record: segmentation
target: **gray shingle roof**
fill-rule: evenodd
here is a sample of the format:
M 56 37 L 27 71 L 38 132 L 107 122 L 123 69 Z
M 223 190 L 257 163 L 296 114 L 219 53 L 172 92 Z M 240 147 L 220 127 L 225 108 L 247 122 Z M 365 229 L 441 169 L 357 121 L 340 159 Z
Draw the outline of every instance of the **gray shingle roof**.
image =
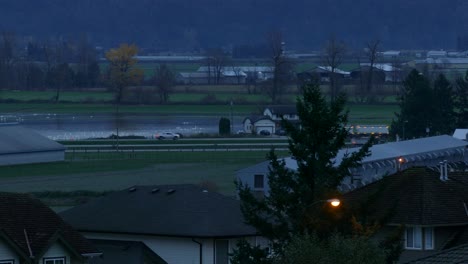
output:
M 447 135 L 437 136 L 417 139 L 373 145 L 370 149 L 371 155 L 363 159 L 363 162 L 373 162 L 383 160 L 394 159 L 401 157 L 409 158 L 415 155 L 419 155 L 427 153 L 436 153 L 459 148 L 459 149 L 463 149 L 468 146 L 468 142 L 463 141 Z M 340 151 L 336 158 L 336 159 L 338 165 L 346 152 L 351 153 L 359 150 L 361 148 L 348 148 L 350 149 Z
M 0 154 L 25 153 L 37 152 L 56 151 L 65 150 L 64 146 L 39 134 L 32 130 L 19 126 L 12 126 L 0 126 Z
M 433 255 L 409 262 L 406 263 L 411 264 L 464 264 L 468 264 L 468 243 L 463 245 L 439 252 Z
M 5 233 L 26 255 L 32 255 L 36 257 L 40 257 L 50 245 L 53 241 L 53 238 L 59 235 L 79 254 L 88 254 L 99 253 L 90 242 L 65 222 L 53 211 L 37 199 L 25 194 L 9 193 L 0 193 L 0 231 Z M 28 241 L 24 236 L 27 231 Z
M 255 235 L 257 231 L 244 223 L 238 200 L 213 192 L 207 192 L 195 185 L 165 185 L 163 186 L 139 186 L 110 194 L 106 196 L 76 207 L 61 213 L 62 217 L 78 230 L 85 231 L 140 234 L 184 237 L 231 237 Z M 174 189 L 172 193 L 167 192 Z
M 385 177 L 378 181 L 344 194 L 343 201 L 352 204 L 359 204 L 359 201 L 366 201 L 370 197 L 374 197 L 371 204 L 367 205 L 367 211 L 372 212 L 372 216 L 379 218 L 384 216 L 391 211 L 392 213 L 388 222 L 390 224 L 422 225 L 423 226 L 439 226 L 468 225 L 468 216 L 465 201 L 468 201 L 468 172 L 451 172 L 448 176 L 449 180 L 441 182 L 439 173 L 430 169 L 421 167 L 416 167 Z
M 167 264 L 167 262 L 158 255 L 142 242 L 140 241 L 127 241 L 105 240 L 91 240 L 93 244 L 103 252 L 103 256 L 96 258 L 92 258 L 87 262 L 90 264 L 110 264 L 121 263 L 144 264 Z

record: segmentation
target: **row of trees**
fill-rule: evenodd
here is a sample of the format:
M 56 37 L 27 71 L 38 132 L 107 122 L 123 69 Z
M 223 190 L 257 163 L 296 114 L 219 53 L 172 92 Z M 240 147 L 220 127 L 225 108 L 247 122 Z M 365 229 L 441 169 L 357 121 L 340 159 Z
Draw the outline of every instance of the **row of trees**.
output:
M 441 74 L 433 81 L 421 73 L 414 69 L 407 77 L 404 82 L 404 90 L 399 98 L 400 104 L 400 113 L 395 113 L 396 117 L 392 122 L 390 132 L 394 137 L 407 138 L 415 138 L 432 135 L 445 134 L 451 134 L 456 127 L 461 128 L 468 127 L 468 73 L 463 77 L 458 78 L 454 83 L 449 82 L 445 76 Z
M 134 45 L 123 44 L 118 48 L 109 50 L 105 55 L 110 66 L 101 69 L 99 65 L 97 51 L 88 41 L 86 37 L 82 37 L 78 42 L 53 41 L 39 42 L 29 42 L 25 50 L 19 48 L 14 35 L 3 31 L 0 37 L 0 89 L 25 89 L 29 90 L 46 89 L 54 90 L 55 94 L 52 100 L 59 101 L 61 92 L 66 89 L 75 88 L 89 88 L 105 86 L 116 93 L 115 100 L 120 103 L 126 98 L 137 97 L 137 101 L 143 103 L 168 102 L 170 94 L 175 83 L 175 73 L 166 65 L 160 65 L 154 69 L 154 78 L 145 80 L 141 69 L 137 68 L 137 61 L 134 57 L 138 52 L 138 48 Z M 139 86 L 144 84 L 150 88 L 139 87 L 132 89 L 132 93 L 127 89 L 131 86 Z
M 91 46 L 86 37 L 82 37 L 78 42 L 54 41 L 36 42 L 30 41 L 25 49 L 19 47 L 15 37 L 12 33 L 2 32 L 0 39 L 0 89 L 38 89 L 51 88 L 59 90 L 66 88 L 75 87 L 79 88 L 86 87 L 96 87 L 100 82 L 100 68 L 98 64 L 96 50 Z

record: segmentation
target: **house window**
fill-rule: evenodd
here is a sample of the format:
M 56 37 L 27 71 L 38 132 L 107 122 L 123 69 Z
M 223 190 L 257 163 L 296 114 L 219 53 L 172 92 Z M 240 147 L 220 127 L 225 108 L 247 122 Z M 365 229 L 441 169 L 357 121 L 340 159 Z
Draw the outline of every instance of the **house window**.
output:
M 215 264 L 228 264 L 229 262 L 229 241 L 227 240 L 216 240 L 215 245 Z
M 407 227 L 405 234 L 405 248 L 408 249 L 425 250 L 429 250 L 434 249 L 434 236 L 433 232 L 434 232 L 432 227 L 420 227 L 414 226 L 416 227 Z
M 0 260 L 0 264 L 14 264 L 14 260 Z
M 254 175 L 254 188 L 257 189 L 263 189 L 264 187 L 264 175 L 260 174 L 256 174 L 258 175 Z
M 67 263 L 65 261 L 65 257 L 59 257 L 57 258 L 44 258 L 44 259 L 43 263 L 46 264 L 63 264 Z

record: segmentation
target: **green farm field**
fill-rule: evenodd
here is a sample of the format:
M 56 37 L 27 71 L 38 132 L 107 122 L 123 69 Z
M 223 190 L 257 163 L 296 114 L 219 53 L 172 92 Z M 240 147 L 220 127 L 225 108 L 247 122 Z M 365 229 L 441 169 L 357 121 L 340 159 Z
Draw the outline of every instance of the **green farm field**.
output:
M 195 115 L 216 115 L 221 112 L 226 113 L 230 112 L 230 101 L 234 103 L 232 110 L 235 115 L 249 115 L 253 113 L 260 113 L 261 109 L 269 104 L 267 96 L 258 94 L 247 94 L 244 87 L 232 85 L 233 86 L 206 86 L 175 87 L 180 91 L 171 95 L 170 104 L 162 105 L 123 104 L 119 106 L 119 112 L 124 113 L 149 114 L 180 115 L 186 114 Z M 61 101 L 57 103 L 50 103 L 51 98 L 55 95 L 55 91 L 2 91 L 0 95 L 1 99 L 9 103 L 0 103 L 0 112 L 5 114 L 26 113 L 53 113 L 62 114 L 66 113 L 81 114 L 114 113 L 116 109 L 112 102 L 114 94 L 104 91 L 65 91 L 61 93 Z M 394 96 L 388 96 L 383 104 L 355 104 L 353 98 L 349 98 L 350 122 L 365 124 L 389 124 L 398 107 Z M 296 95 L 291 94 L 285 97 L 285 101 L 291 104 L 295 102 Z M 195 87 L 200 90 L 191 91 Z

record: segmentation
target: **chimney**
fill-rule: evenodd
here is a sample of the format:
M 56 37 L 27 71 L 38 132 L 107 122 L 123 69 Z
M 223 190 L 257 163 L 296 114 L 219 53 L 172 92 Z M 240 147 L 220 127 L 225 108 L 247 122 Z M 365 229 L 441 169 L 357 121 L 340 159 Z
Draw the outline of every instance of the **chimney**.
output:
M 444 164 L 443 162 L 439 162 L 440 179 L 441 181 L 445 181 L 445 177 L 444 176 L 445 172 L 443 171 L 445 171 Z
M 448 167 L 447 160 L 444 160 L 444 179 L 445 181 L 448 180 Z

